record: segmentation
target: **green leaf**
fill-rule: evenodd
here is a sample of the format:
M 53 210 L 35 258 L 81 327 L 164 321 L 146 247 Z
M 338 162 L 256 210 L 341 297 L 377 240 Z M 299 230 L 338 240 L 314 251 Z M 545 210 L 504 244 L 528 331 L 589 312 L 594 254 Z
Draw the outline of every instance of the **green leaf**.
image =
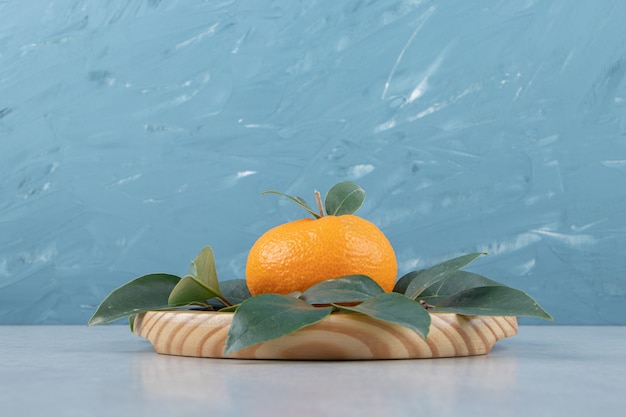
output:
M 396 282 L 392 291 L 396 293 L 405 294 L 408 286 L 411 282 L 419 273 L 424 270 L 415 270 L 417 271 L 412 271 L 404 275 L 399 279 Z
M 429 330 L 431 319 L 429 313 L 418 303 L 401 294 L 392 292 L 390 293 L 385 293 L 369 299 L 356 306 L 351 307 L 341 306 L 336 306 L 341 309 L 360 313 L 383 321 L 397 324 L 413 330 L 426 339 Z
M 220 288 L 217 276 L 213 251 L 210 246 L 206 246 L 201 251 L 193 262 L 196 271 L 195 278 L 207 287 L 214 290 L 219 294 L 220 292 Z
M 270 194 L 275 194 L 279 195 L 288 199 L 308 212 L 315 218 L 318 219 L 321 217 L 320 214 L 316 213 L 303 198 L 299 197 L 293 197 L 278 191 L 268 190 L 261 193 L 261 195 Z
M 492 286 L 501 286 L 505 285 L 480 275 L 475 273 L 459 270 L 451 275 L 447 278 L 438 282 L 424 290 L 419 296 L 419 300 L 423 300 L 431 304 L 436 304 L 438 301 L 451 295 L 470 288 Z
M 402 277 L 399 281 L 410 281 L 406 287 L 405 295 L 414 300 L 418 298 L 425 289 L 450 276 L 485 253 L 471 253 L 473 254 L 464 255 L 444 262 L 427 269 L 409 273 Z
M 168 300 L 169 294 L 180 280 L 178 276 L 162 273 L 143 275 L 125 284 L 111 292 L 101 303 L 94 314 L 88 322 L 88 326 L 109 323 L 128 316 L 146 311 L 164 309 L 169 307 Z
M 491 286 L 471 288 L 461 291 L 446 298 L 440 301 L 431 312 L 436 313 L 441 312 L 445 312 L 469 315 L 510 316 L 524 316 L 540 318 L 552 321 L 553 319 L 539 304 L 524 292 L 516 289 L 501 285 Z
M 334 279 L 326 280 L 312 286 L 303 292 L 300 298 L 313 305 L 319 305 L 335 303 L 343 303 L 360 302 L 385 292 L 375 281 L 364 275 L 352 275 Z
M 221 289 L 223 297 L 227 300 L 233 304 L 239 304 L 247 299 L 251 297 L 247 284 L 245 279 L 233 279 L 221 282 Z
M 262 294 L 248 299 L 241 304 L 235 313 L 226 339 L 225 354 L 229 354 L 253 345 L 280 337 L 320 321 L 331 313 L 334 307 L 317 308 L 310 305 L 304 301 L 287 295 L 271 294 Z
M 212 289 L 196 278 L 190 275 L 187 275 L 181 279 L 171 292 L 168 299 L 169 306 L 181 306 L 196 303 L 206 304 L 207 300 L 221 296 L 219 291 Z
M 353 214 L 362 206 L 366 195 L 364 190 L 354 182 L 346 181 L 334 185 L 328 192 L 326 196 L 324 205 L 327 214 L 339 216 L 345 214 Z

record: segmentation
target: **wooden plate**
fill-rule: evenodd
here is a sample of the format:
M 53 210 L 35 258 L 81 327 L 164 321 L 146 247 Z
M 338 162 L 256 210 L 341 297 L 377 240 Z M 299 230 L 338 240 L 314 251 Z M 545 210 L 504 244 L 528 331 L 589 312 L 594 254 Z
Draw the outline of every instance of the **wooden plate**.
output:
M 517 334 L 518 325 L 516 317 L 488 316 L 464 316 L 446 313 L 431 314 L 432 323 L 426 340 L 410 329 L 357 314 L 332 314 L 320 322 L 279 338 L 258 344 L 226 356 L 223 354 L 225 341 L 234 313 L 226 313 L 202 311 L 151 311 L 136 315 L 133 333 L 149 340 L 157 353 L 193 357 L 253 359 L 316 360 L 342 360 L 397 359 L 455 357 L 487 354 L 498 340 Z

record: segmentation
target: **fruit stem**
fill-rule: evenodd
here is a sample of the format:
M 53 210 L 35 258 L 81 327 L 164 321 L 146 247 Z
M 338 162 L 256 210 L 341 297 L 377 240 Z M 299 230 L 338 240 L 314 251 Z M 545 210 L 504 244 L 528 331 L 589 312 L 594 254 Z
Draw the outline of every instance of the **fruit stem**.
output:
M 317 204 L 318 210 L 320 214 L 320 217 L 324 217 L 325 215 L 323 206 L 322 201 L 321 195 L 319 191 L 315 190 L 314 192 L 315 198 Z

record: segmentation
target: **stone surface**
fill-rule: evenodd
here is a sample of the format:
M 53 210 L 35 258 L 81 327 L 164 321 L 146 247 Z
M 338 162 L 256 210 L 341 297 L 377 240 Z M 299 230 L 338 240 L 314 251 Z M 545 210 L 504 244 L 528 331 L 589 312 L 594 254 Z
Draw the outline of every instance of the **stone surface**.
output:
M 306 214 L 273 196 L 258 196 L 262 190 L 274 189 L 312 199 L 313 189 L 325 190 L 341 180 L 356 180 L 369 194 L 360 214 L 382 227 L 396 249 L 401 273 L 431 265 L 463 253 L 487 250 L 491 255 L 472 265 L 472 270 L 530 293 L 562 324 L 626 324 L 626 286 L 624 282 L 626 235 L 626 96 L 625 3 L 605 0 L 575 4 L 565 0 L 510 2 L 492 0 L 445 2 L 422 0 L 313 2 L 275 1 L 121 1 L 69 0 L 32 2 L 0 1 L 0 305 L 0 324 L 85 323 L 107 293 L 132 278 L 150 272 L 186 273 L 189 263 L 205 244 L 214 247 L 221 279 L 243 278 L 247 250 L 264 230 Z
M 626 326 L 521 326 L 518 336 L 499 341 L 489 355 L 462 358 L 382 361 L 326 362 L 270 361 L 188 358 L 155 354 L 148 342 L 133 335 L 123 326 L 105 326 L 90 328 L 79 326 L 0 326 L 0 411 L 7 416 L 31 415 L 102 416 L 149 415 L 153 417 L 182 415 L 327 416 L 413 416 L 418 415 L 465 416 L 621 416 L 626 405 L 626 349 Z

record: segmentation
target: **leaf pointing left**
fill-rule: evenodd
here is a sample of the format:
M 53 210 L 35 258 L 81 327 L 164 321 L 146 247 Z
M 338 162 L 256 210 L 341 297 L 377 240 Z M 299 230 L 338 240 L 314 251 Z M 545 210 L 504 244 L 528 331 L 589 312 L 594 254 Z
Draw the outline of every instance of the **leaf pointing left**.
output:
M 294 197 L 283 193 L 278 191 L 268 190 L 261 193 L 261 195 L 270 194 L 276 194 L 286 198 L 294 203 L 304 209 L 311 214 L 314 218 L 319 219 L 320 215 L 316 213 L 312 210 L 310 206 L 303 198 L 299 197 Z
M 88 326 L 100 324 L 106 324 L 131 315 L 151 310 L 164 309 L 169 307 L 168 302 L 169 294 L 180 280 L 180 277 L 174 275 L 162 273 L 155 273 L 142 276 L 135 279 L 112 291 L 101 303 L 94 314 L 88 322 Z

